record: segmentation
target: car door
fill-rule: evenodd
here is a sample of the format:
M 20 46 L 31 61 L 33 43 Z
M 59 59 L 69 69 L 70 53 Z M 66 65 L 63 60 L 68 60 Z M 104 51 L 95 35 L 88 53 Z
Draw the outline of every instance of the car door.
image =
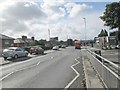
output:
M 21 48 L 17 48 L 16 51 L 16 52 L 18 56 L 19 57 L 23 56 L 23 52 Z
M 20 47 L 21 53 L 20 52 L 21 56 L 25 56 L 25 50 L 21 48 Z

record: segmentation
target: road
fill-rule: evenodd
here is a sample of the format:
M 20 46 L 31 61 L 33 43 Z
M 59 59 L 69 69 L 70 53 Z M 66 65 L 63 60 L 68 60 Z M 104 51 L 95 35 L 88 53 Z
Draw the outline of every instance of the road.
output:
M 2 87 L 3 88 L 66 88 L 64 87 L 71 88 L 84 88 L 84 86 L 82 83 L 82 82 L 84 78 L 82 62 L 81 58 L 81 54 L 80 50 L 76 50 L 72 47 L 70 47 L 65 49 L 57 51 L 56 51 L 52 53 L 41 56 L 36 57 L 29 59 L 25 61 L 18 62 L 8 65 L 6 65 L 0 68 L 2 70 L 2 74 L 0 75 L 0 79 Z

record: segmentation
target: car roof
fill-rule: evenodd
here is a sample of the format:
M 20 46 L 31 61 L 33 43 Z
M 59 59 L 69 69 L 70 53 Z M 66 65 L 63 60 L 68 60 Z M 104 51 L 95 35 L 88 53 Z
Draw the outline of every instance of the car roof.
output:
M 16 49 L 21 47 L 10 47 L 7 49 Z

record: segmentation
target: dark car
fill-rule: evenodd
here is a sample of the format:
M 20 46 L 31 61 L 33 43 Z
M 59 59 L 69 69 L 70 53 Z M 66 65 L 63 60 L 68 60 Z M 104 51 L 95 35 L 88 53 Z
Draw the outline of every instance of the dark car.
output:
M 33 46 L 35 47 L 31 47 L 29 52 L 31 53 L 29 54 L 44 54 L 44 49 L 42 49 L 42 48 L 38 46 Z

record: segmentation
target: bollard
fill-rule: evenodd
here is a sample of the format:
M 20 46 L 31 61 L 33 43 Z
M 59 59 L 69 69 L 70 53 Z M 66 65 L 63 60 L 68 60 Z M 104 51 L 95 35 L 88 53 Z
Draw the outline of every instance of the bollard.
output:
M 99 55 L 101 56 L 101 50 L 95 50 L 94 52 Z M 102 61 L 102 59 L 96 55 L 96 58 L 101 61 Z

